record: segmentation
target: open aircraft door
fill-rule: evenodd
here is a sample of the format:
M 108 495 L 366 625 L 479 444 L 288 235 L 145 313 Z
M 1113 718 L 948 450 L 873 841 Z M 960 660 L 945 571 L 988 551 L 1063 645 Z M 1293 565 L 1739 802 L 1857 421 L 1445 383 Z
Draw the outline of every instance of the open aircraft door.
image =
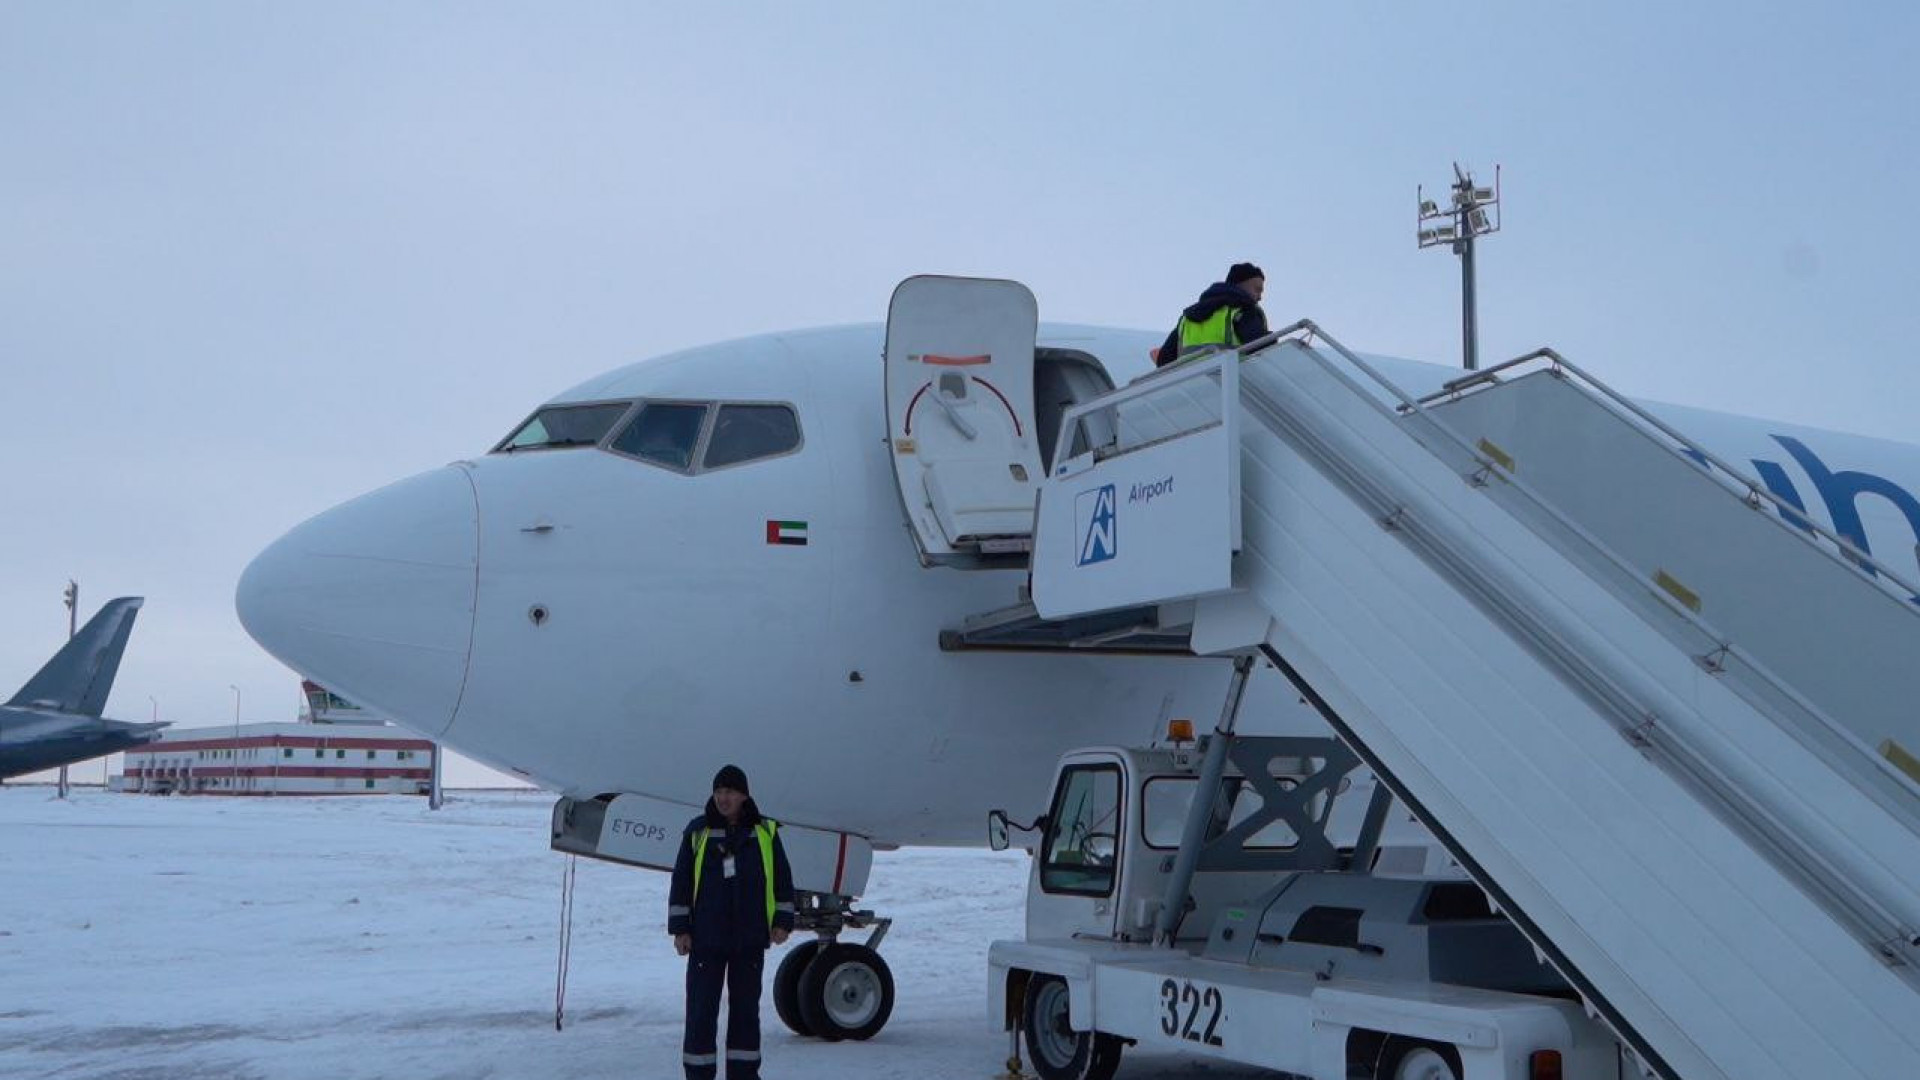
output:
M 1025 286 L 1015 281 L 916 275 L 897 286 L 890 303 L 884 359 L 890 453 L 908 521 L 924 563 L 975 568 L 1026 564 L 1031 551 L 1036 491 L 1043 472 L 1034 429 L 1034 368 L 1038 320 L 1036 299 Z

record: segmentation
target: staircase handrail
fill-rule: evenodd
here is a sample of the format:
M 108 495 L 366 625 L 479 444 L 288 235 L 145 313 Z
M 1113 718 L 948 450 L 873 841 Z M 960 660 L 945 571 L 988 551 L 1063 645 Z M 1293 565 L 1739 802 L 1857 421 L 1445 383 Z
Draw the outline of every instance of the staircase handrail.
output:
M 1920 604 L 1920 586 L 1850 540 L 1815 521 L 1802 509 L 1775 494 L 1762 483 L 1671 426 L 1548 346 L 1442 384 L 1440 389 L 1415 400 L 1422 407 L 1441 400 L 1456 400 L 1469 391 L 1501 384 L 1500 375 L 1534 361 L 1546 360 L 1550 370 L 1567 372 L 1618 409 L 1679 445 L 1687 457 L 1710 466 L 1709 475 L 1757 510 L 1764 502 L 1780 513 L 1779 524 L 1828 541 L 1832 548 L 1814 544 L 1825 556 L 1844 562 L 1892 594 L 1894 585 L 1905 594 L 1896 598 L 1907 604 Z

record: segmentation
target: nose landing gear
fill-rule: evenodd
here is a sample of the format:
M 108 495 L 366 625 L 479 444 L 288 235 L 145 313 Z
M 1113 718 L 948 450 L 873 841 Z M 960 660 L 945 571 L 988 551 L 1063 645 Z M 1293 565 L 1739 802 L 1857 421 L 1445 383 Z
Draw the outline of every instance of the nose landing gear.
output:
M 797 1034 L 830 1040 L 866 1040 L 879 1032 L 890 1017 L 895 995 L 893 976 L 877 949 L 891 924 L 889 919 L 876 919 L 870 911 L 854 911 L 850 897 L 802 893 L 796 905 L 796 930 L 815 932 L 818 939 L 801 943 L 788 952 L 776 971 L 773 986 L 774 1005 L 783 1023 Z M 864 944 L 839 941 L 843 929 L 874 928 Z

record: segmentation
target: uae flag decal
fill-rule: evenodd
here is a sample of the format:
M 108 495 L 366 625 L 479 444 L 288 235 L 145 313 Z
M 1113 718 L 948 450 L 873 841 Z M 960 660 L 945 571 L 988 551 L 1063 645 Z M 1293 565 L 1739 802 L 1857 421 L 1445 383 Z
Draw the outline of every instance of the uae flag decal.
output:
M 803 521 L 791 521 L 769 520 L 766 523 L 766 543 L 771 544 L 804 546 L 808 544 L 807 531 L 807 523 Z

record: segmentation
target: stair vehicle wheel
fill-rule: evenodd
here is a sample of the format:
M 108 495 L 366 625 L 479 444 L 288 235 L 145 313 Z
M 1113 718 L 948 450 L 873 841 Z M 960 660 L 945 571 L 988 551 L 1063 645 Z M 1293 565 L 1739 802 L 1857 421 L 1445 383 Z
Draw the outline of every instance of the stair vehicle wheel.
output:
M 1447 1047 L 1401 1040 L 1390 1040 L 1383 1049 L 1381 1059 L 1384 1067 L 1375 1073 L 1379 1080 L 1460 1080 L 1461 1074 L 1456 1058 Z
M 821 947 L 821 943 L 817 938 L 799 943 L 787 952 L 778 967 L 773 982 L 773 999 L 778 1016 L 791 1031 L 802 1036 L 812 1035 L 813 1031 L 807 1025 L 799 1005 L 801 979 L 806 969 Z
M 877 952 L 861 944 L 832 943 L 821 946 L 798 980 L 798 1002 L 802 1019 L 813 1035 L 830 1040 L 865 1040 L 879 1032 L 889 1018 L 894 1003 L 895 989 L 890 969 Z
M 1110 1080 L 1117 1069 L 1124 1045 L 1118 1037 L 1094 1032 L 1076 1032 L 1069 1027 L 1069 990 L 1064 980 L 1052 975 L 1035 975 L 1027 986 L 1022 1013 L 1022 1031 L 1029 1061 L 1040 1080 Z

